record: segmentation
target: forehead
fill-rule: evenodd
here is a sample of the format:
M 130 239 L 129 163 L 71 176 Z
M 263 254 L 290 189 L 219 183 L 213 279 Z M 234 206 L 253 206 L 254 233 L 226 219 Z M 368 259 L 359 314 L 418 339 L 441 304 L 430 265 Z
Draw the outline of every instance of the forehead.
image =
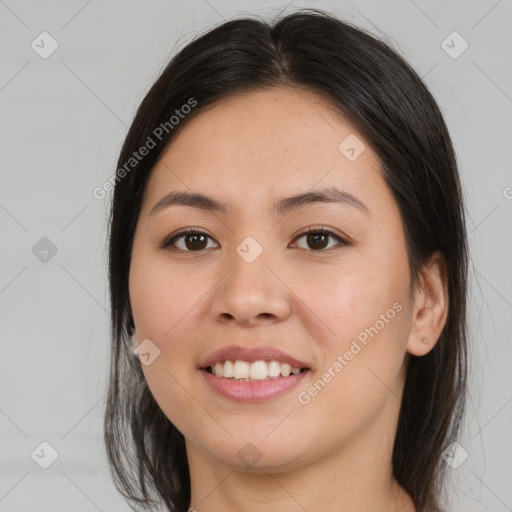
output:
M 170 190 L 184 190 L 207 193 L 247 208 L 246 198 L 252 197 L 260 204 L 272 202 L 282 196 L 306 191 L 317 186 L 326 187 L 333 186 L 348 191 L 369 205 L 380 200 L 391 200 L 383 180 L 379 160 L 359 131 L 342 117 L 332 104 L 315 94 L 305 90 L 278 87 L 270 89 L 232 95 L 208 107 L 189 120 L 160 157 L 152 172 L 145 194 L 150 207 Z

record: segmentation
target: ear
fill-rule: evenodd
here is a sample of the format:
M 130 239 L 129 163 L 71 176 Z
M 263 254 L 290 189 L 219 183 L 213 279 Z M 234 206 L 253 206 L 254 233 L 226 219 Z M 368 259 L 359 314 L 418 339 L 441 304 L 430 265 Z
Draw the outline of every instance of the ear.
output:
M 407 345 L 407 350 L 411 355 L 422 356 L 430 352 L 437 342 L 446 323 L 449 307 L 449 292 L 445 258 L 438 250 L 429 259 L 420 272 L 420 282 L 414 293 L 414 302 L 411 320 L 411 328 Z

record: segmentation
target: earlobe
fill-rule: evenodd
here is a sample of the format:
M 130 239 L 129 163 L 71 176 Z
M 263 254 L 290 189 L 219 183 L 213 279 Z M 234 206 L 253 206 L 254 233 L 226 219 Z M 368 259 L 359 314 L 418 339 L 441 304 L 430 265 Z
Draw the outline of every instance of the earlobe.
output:
M 407 346 L 407 351 L 411 354 L 417 356 L 423 356 L 430 352 L 438 341 L 438 338 L 433 338 L 431 328 L 432 322 L 430 318 L 425 317 L 433 315 L 428 311 L 432 308 L 429 306 L 424 306 L 420 312 L 416 316 L 415 329 L 412 327 Z
M 420 277 L 420 284 L 415 297 L 411 328 L 407 345 L 407 350 L 411 355 L 422 356 L 430 352 L 438 341 L 447 320 L 449 305 L 448 284 L 445 259 L 441 253 L 438 251 L 430 257 L 428 264 L 423 267 Z

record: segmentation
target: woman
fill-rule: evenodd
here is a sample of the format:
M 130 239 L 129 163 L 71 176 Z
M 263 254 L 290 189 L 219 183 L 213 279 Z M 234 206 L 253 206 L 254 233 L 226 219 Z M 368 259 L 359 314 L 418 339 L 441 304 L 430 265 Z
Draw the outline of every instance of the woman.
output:
M 317 10 L 303 10 L 269 24 L 256 18 L 229 21 L 196 39 L 174 57 L 143 100 L 120 153 L 111 217 L 109 258 L 112 322 L 112 367 L 105 423 L 105 439 L 116 485 L 132 504 L 152 511 L 159 504 L 169 511 L 272 510 L 441 511 L 446 478 L 442 453 L 455 441 L 463 413 L 466 384 L 466 302 L 467 250 L 463 201 L 452 143 L 437 104 L 415 72 L 387 45 L 357 28 Z

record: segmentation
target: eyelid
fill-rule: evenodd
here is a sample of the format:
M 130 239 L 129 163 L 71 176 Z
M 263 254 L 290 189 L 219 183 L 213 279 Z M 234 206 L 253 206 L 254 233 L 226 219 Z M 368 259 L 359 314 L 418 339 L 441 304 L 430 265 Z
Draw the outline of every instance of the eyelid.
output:
M 294 235 L 294 239 L 305 234 L 308 234 L 314 232 L 324 232 L 335 235 L 336 236 L 343 239 L 342 235 L 341 235 L 337 233 L 332 229 L 323 225 L 313 225 L 315 226 L 310 226 L 302 229 Z

